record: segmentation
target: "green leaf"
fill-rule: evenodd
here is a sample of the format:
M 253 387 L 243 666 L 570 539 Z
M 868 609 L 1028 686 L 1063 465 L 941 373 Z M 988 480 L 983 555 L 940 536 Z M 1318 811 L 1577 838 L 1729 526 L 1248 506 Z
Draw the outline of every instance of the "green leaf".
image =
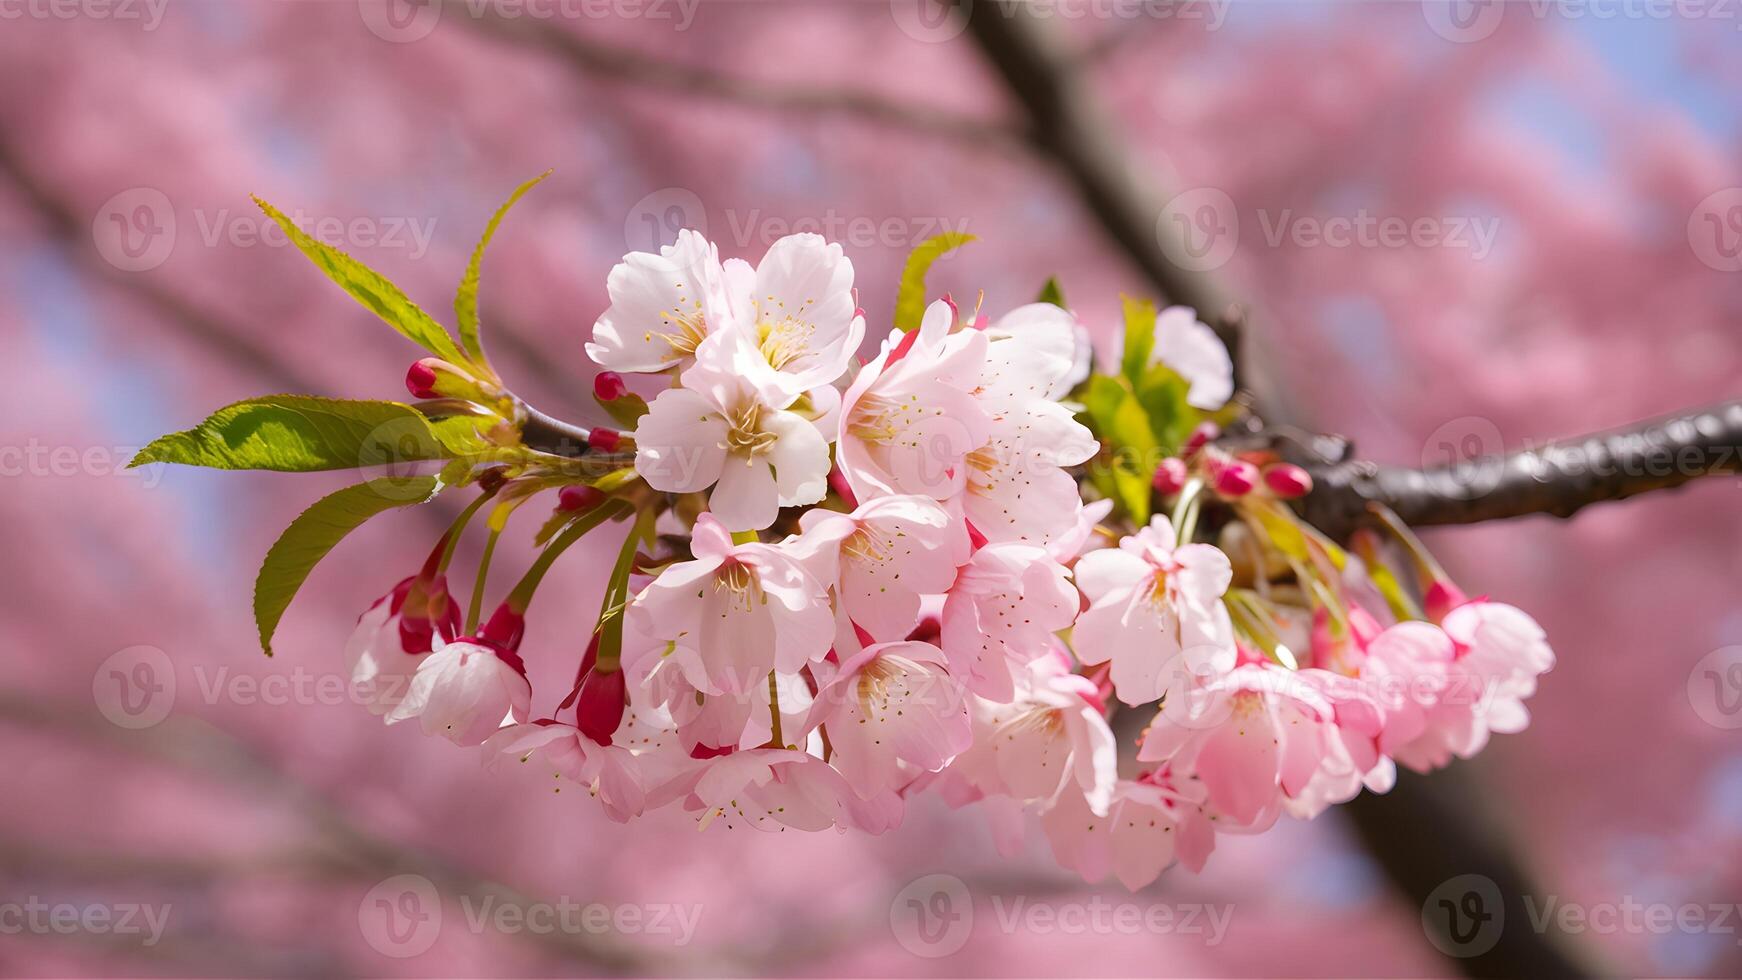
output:
M 933 263 L 943 255 L 965 244 L 977 240 L 976 236 L 964 233 L 947 232 L 928 239 L 915 248 L 909 255 L 900 281 L 893 324 L 902 331 L 912 331 L 920 325 L 926 305 L 926 276 Z
M 1137 396 L 1150 420 L 1151 427 L 1160 446 L 1170 453 L 1176 453 L 1203 417 L 1203 413 L 1188 402 L 1189 383 L 1165 364 L 1152 365 L 1136 385 Z
M 432 476 L 400 479 L 382 479 L 346 488 L 321 499 L 295 519 L 269 550 L 255 583 L 254 610 L 263 651 L 272 656 L 271 641 L 284 612 L 316 564 L 343 538 L 374 515 L 385 511 L 427 501 L 438 491 L 438 483 Z
M 1157 312 L 1153 302 L 1122 296 L 1124 333 L 1123 340 L 1122 373 L 1134 384 L 1139 382 L 1145 375 L 1154 344 L 1154 331 Z
M 500 224 L 513 205 L 535 186 L 550 176 L 553 171 L 548 171 L 520 185 L 503 205 L 495 212 L 473 252 L 455 299 L 455 310 L 461 343 L 474 364 L 487 370 L 487 360 L 482 346 L 477 308 L 477 296 L 484 253 Z
M 1109 454 L 1104 462 L 1107 475 L 1098 477 L 1097 485 L 1116 499 L 1139 525 L 1147 523 L 1150 513 L 1153 473 L 1159 459 L 1156 440 L 1143 407 L 1125 382 L 1117 378 L 1097 374 L 1084 387 L 1082 402 L 1089 422 Z
M 1056 277 L 1050 277 L 1045 284 L 1041 292 L 1037 298 L 1037 302 L 1048 303 L 1066 309 L 1066 304 L 1062 289 Z
M 160 437 L 142 450 L 129 466 L 165 462 L 225 469 L 246 469 L 298 472 L 349 469 L 402 462 L 449 458 L 451 454 L 418 410 L 395 402 L 327 399 L 309 396 L 277 395 L 245 401 L 221 409 L 192 429 Z
M 313 238 L 301 230 L 285 215 L 263 199 L 255 197 L 255 202 L 267 216 L 276 222 L 295 245 L 331 279 L 400 333 L 439 357 L 455 363 L 464 363 L 466 359 L 452 339 L 447 330 L 414 304 L 402 291 L 387 279 L 341 251 Z

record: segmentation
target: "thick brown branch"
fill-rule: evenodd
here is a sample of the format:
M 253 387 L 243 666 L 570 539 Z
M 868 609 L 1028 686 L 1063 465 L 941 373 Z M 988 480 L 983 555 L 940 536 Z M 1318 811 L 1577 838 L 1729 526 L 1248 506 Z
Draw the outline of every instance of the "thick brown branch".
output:
M 953 0 L 961 16 L 967 16 L 969 31 L 1029 117 L 1036 144 L 1058 163 L 1098 222 L 1168 302 L 1192 306 L 1201 312 L 1238 358 L 1237 314 L 1230 315 L 1230 301 L 1207 276 L 1191 271 L 1184 242 L 1171 224 L 1159 221 L 1165 202 L 1158 190 L 1142 178 L 1140 168 L 1117 137 L 1118 127 L 1105 116 L 1077 67 L 1080 63 L 1064 40 L 1024 4 L 994 0 Z
M 1304 515 L 1316 526 L 1337 537 L 1370 520 L 1369 503 L 1383 503 L 1411 526 L 1463 524 L 1537 514 L 1569 517 L 1587 505 L 1681 485 L 1704 476 L 1742 472 L 1742 400 L 1498 456 L 1491 456 L 1424 470 L 1355 461 L 1317 468 L 1315 492 L 1304 501 Z

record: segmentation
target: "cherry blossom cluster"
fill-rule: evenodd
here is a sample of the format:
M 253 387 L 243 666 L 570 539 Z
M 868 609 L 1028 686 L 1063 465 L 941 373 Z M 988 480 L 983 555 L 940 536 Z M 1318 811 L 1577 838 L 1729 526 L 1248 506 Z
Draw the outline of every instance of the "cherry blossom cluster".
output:
M 487 620 L 466 630 L 446 578 L 454 535 L 442 539 L 422 569 L 364 612 L 347 649 L 355 686 L 376 713 L 501 759 L 538 760 L 594 796 L 615 820 L 677 806 L 706 826 L 883 832 L 900 824 L 907 801 L 930 789 L 951 806 L 977 806 L 1009 846 L 1037 821 L 1061 863 L 1093 881 L 1111 875 L 1137 889 L 1175 861 L 1199 870 L 1222 833 L 1252 833 L 1392 785 L 1397 765 L 1425 771 L 1480 751 L 1492 733 L 1523 730 L 1537 678 L 1554 664 L 1542 630 L 1518 608 L 1464 596 L 1405 528 L 1363 532 L 1349 549 L 1302 523 L 1287 503 L 1312 489 L 1304 469 L 1220 439 L 1217 424 L 1239 413 L 1228 350 L 1188 308 L 1155 313 L 1142 369 L 1178 386 L 1186 438 L 1141 465 L 1155 515 L 1139 521 L 1094 478 L 1117 438 L 1082 404 L 1092 367 L 1086 330 L 1060 302 L 1037 302 L 994 315 L 941 298 L 859 360 L 867 329 L 847 255 L 815 234 L 782 238 L 753 266 L 687 231 L 658 253 L 631 253 L 615 269 L 586 353 L 603 369 L 595 393 L 625 427 L 591 431 L 590 452 L 621 461 L 608 478 L 564 483 L 533 467 L 478 481 L 498 503 L 557 488 L 552 551 L 596 527 L 629 524 L 618 574 L 568 688 L 536 699 L 520 649 L 528 601 L 546 565 L 536 566 Z M 461 366 L 430 360 L 413 370 L 414 395 L 447 397 L 475 382 Z

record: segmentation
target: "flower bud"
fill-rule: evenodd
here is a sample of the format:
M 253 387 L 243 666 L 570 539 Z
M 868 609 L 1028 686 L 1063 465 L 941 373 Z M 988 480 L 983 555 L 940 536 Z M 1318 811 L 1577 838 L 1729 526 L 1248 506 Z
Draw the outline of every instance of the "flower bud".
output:
M 588 486 L 566 486 L 559 491 L 558 511 L 572 511 L 587 510 L 597 506 L 605 500 L 605 494 L 594 487 Z
M 1163 496 L 1174 496 L 1183 489 L 1188 479 L 1188 468 L 1182 459 L 1175 457 L 1168 457 L 1161 461 L 1153 477 L 1152 484 L 1155 491 Z
M 413 397 L 421 399 L 452 398 L 482 404 L 492 404 L 501 398 L 501 393 L 492 386 L 486 386 L 464 369 L 440 358 L 426 357 L 413 364 L 406 374 L 406 387 Z
M 601 427 L 595 427 L 589 431 L 588 441 L 589 447 L 595 451 L 607 453 L 615 451 L 621 443 L 622 435 L 617 430 Z
M 1224 497 L 1242 497 L 1250 493 L 1256 486 L 1259 480 L 1258 469 L 1250 463 L 1243 460 L 1232 460 L 1217 469 L 1215 476 L 1215 490 Z
M 1280 463 L 1267 467 L 1263 472 L 1263 478 L 1266 485 L 1277 497 L 1284 499 L 1295 499 L 1306 496 L 1312 491 L 1313 483 L 1311 476 L 1307 471 L 1297 465 L 1286 463 Z
M 610 745 L 614 734 L 621 725 L 627 703 L 627 695 L 625 673 L 621 670 L 604 672 L 596 667 L 583 680 L 577 704 L 577 728 L 585 735 L 601 745 Z
M 1215 422 L 1205 421 L 1195 428 L 1182 449 L 1182 456 L 1189 458 L 1203 448 L 1220 435 L 1220 428 Z
M 524 616 L 508 602 L 504 602 L 495 611 L 489 620 L 478 633 L 478 640 L 511 654 L 518 650 L 524 633 Z
M 628 392 L 627 386 L 620 374 L 612 371 L 599 372 L 594 379 L 594 393 L 596 398 L 603 402 L 612 402 L 624 397 Z
M 1467 595 L 1456 585 L 1443 579 L 1436 579 L 1428 587 L 1424 596 L 1424 611 L 1428 620 L 1438 624 L 1454 609 L 1470 601 Z

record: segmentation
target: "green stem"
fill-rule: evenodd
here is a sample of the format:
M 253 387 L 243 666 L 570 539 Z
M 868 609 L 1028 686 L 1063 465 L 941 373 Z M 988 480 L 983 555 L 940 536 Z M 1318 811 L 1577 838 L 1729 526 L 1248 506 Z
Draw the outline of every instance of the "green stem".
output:
M 1183 545 L 1190 542 L 1197 521 L 1198 503 L 1205 483 L 1199 478 L 1194 477 L 1182 489 L 1171 516 L 1177 545 Z
M 464 633 L 467 637 L 475 634 L 481 615 L 484 590 L 494 550 L 501 533 L 500 529 L 492 528 L 488 538 L 480 562 L 470 602 Z
M 515 611 L 524 614 L 535 591 L 558 557 L 568 548 L 606 520 L 615 519 L 629 513 L 630 505 L 620 500 L 611 500 L 602 503 L 572 520 L 558 536 L 554 538 L 534 561 L 506 600 Z
M 596 669 L 608 673 L 619 669 L 625 608 L 628 602 L 628 580 L 640 541 L 650 535 L 659 510 L 651 507 L 640 512 L 621 549 L 608 581 L 600 616 L 600 641 L 596 657 Z
M 465 507 L 450 527 L 446 534 L 444 549 L 437 568 L 438 573 L 445 572 L 451 561 L 459 540 L 470 521 L 483 504 L 493 497 L 493 492 L 485 492 Z

